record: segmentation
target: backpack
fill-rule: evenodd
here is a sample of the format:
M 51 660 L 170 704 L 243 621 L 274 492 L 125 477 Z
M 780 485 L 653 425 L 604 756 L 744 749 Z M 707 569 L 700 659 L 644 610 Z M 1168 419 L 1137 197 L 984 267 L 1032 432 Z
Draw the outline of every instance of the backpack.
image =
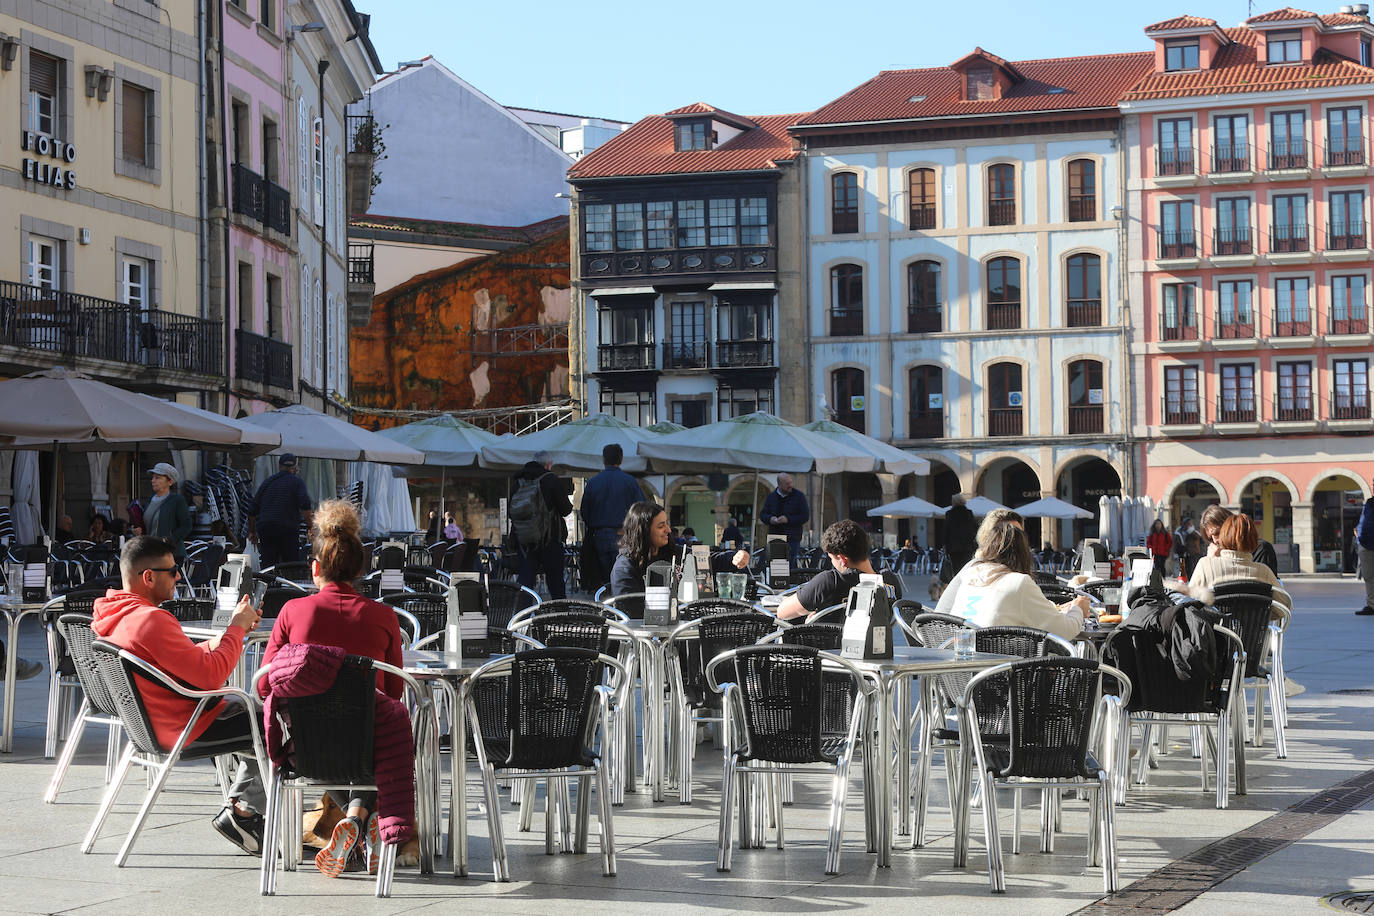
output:
M 521 547 L 528 548 L 544 544 L 552 530 L 552 514 L 543 497 L 540 484 L 543 478 L 542 474 L 539 478 L 526 478 L 521 481 L 510 501 L 508 512 L 512 525 L 512 531 Z

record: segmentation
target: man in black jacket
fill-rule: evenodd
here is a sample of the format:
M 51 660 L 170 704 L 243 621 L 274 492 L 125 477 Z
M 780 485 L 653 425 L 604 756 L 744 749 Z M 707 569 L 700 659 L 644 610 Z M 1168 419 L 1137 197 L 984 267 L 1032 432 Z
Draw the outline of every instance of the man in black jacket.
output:
M 944 532 L 944 547 L 949 563 L 941 571 L 940 579 L 946 584 L 970 561 L 976 548 L 976 537 L 977 525 L 974 514 L 966 507 L 966 497 L 962 494 L 955 494 L 952 499 L 952 505 L 945 515 Z M 946 572 L 950 578 L 945 578 Z
M 529 545 L 521 544 L 518 535 L 512 539 L 518 545 L 520 558 L 518 580 L 521 584 L 534 589 L 538 574 L 542 569 L 551 599 L 562 599 L 567 596 L 563 573 L 564 561 L 564 546 L 567 530 L 563 519 L 572 512 L 572 506 L 564 480 L 551 472 L 552 458 L 548 452 L 541 450 L 515 476 L 516 488 L 525 480 L 537 481 L 543 503 L 549 514 L 544 535 L 537 544 Z
M 790 562 L 793 567 L 797 565 L 803 528 L 809 520 L 809 507 L 805 496 L 793 487 L 793 479 L 790 474 L 780 473 L 777 478 L 778 488 L 766 497 L 761 510 L 762 520 L 767 523 L 770 535 L 784 535 L 787 540 Z

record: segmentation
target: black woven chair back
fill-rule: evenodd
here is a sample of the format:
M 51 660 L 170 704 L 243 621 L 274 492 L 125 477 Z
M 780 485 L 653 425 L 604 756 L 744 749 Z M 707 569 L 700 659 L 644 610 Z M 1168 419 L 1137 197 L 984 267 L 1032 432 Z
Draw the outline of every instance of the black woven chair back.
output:
M 1055 572 L 1044 570 L 1036 570 L 1030 574 L 1034 581 L 1039 585 L 1046 585 L 1044 584 L 1055 585 L 1062 584 Z M 1052 558 L 1050 558 L 1049 562 L 1052 562 Z
M 324 782 L 368 784 L 373 780 L 373 742 L 376 696 L 376 678 L 371 657 L 348 655 L 344 659 L 332 686 L 318 695 L 284 698 L 285 713 L 288 717 L 293 749 L 290 767 L 290 774 Z
M 1215 583 L 1211 587 L 1214 596 L 1218 597 L 1238 595 L 1246 595 L 1261 596 L 1272 599 L 1273 595 L 1273 586 L 1268 583 L 1252 579 L 1236 580 Z
M 1008 693 L 1009 721 L 1006 762 L 996 775 L 1039 778 L 1096 777 L 1096 772 L 1089 764 L 1089 749 L 1093 720 L 1102 684 L 1097 661 L 1068 657 L 1056 657 L 1014 662 L 1003 678 Z
M 227 555 L 227 549 L 222 545 L 211 543 L 196 550 L 188 559 L 185 572 L 188 584 L 194 587 L 211 584 L 215 579 L 219 569 L 223 564 Z
M 910 599 L 900 599 L 893 603 L 893 609 L 909 627 L 913 622 L 917 616 L 929 612 L 925 607 L 918 602 Z
M 715 598 L 707 598 L 690 602 L 679 606 L 678 615 L 680 621 L 687 621 L 700 619 L 707 616 L 720 614 L 757 613 L 757 608 L 747 602 L 733 599 Z
M 564 614 L 569 613 L 594 615 L 602 617 L 614 616 L 607 613 L 610 608 L 598 602 L 576 599 L 556 599 L 541 602 L 533 607 L 532 616 L 536 618 L 554 614 Z
M 527 650 L 514 655 L 507 686 L 506 726 L 510 739 L 509 754 L 503 765 L 527 769 L 544 769 L 591 765 L 595 754 L 587 742 L 597 703 L 595 689 L 603 680 L 605 666 L 595 651 L 575 648 Z
M 645 597 L 643 593 L 626 593 L 606 600 L 607 603 L 624 613 L 631 620 L 643 620 L 645 612 Z
M 691 706 L 719 708 L 720 696 L 710 689 L 705 676 L 705 664 L 722 652 L 754 645 L 761 639 L 777 629 L 777 621 L 771 616 L 755 611 L 740 613 L 713 614 L 699 619 L 697 638 L 680 640 L 676 646 L 686 700 Z
M 390 545 L 379 549 L 377 556 L 377 569 L 402 569 L 406 565 L 407 551 L 404 546 Z
M 606 654 L 609 644 L 609 626 L 603 613 L 570 612 L 543 614 L 536 609 L 536 615 L 525 628 L 525 633 L 548 648 L 582 648 Z
M 58 632 L 62 636 L 76 676 L 92 707 L 100 713 L 114 717 L 119 716 L 119 710 L 99 671 L 96 659 L 91 647 L 96 637 L 91 628 L 93 618 L 90 614 L 71 612 L 62 614 L 57 621 Z
M 488 620 L 489 626 L 495 628 L 506 628 L 512 616 L 519 611 L 535 605 L 537 601 L 513 581 L 495 581 L 488 579 L 486 593 Z
M 445 541 L 440 541 L 427 546 L 427 558 L 422 565 L 429 565 L 440 569 L 444 569 L 444 560 L 450 549 L 449 543 Z
M 838 651 L 841 647 L 843 626 L 829 623 L 800 624 L 782 631 L 781 644 L 805 646 L 825 651 Z
M 938 648 L 965 628 L 965 622 L 962 617 L 934 612 L 926 612 L 915 615 L 908 623 L 915 631 L 923 646 L 930 648 Z
M 1104 599 L 1104 592 L 1109 589 L 1115 589 L 1120 590 L 1123 585 L 1122 580 L 1116 579 L 1111 579 L 1088 583 L 1079 587 L 1080 591 L 1088 594 L 1101 603 Z
M 735 681 L 739 688 L 743 707 L 746 738 L 742 758 L 796 764 L 823 762 L 834 763 L 838 757 L 822 746 L 823 724 L 825 717 L 822 677 L 822 662 L 817 649 L 805 646 L 772 646 L 742 647 L 735 656 Z
M 181 622 L 198 621 L 208 621 L 213 618 L 217 603 L 212 599 L 188 598 L 174 598 L 163 602 L 160 607 L 171 612 L 176 619 Z
M 269 572 L 277 578 L 306 585 L 313 586 L 313 577 L 311 571 L 311 563 L 307 561 L 287 561 L 276 564 L 263 572 Z
M 1036 628 L 1005 626 L 978 628 L 975 633 L 975 650 L 981 652 L 1015 656 L 1026 660 L 1046 656 L 1068 656 L 1068 651 L 1058 643 L 1049 639 L 1049 634 Z M 984 737 L 991 735 L 1005 735 L 1009 726 L 1007 695 L 1008 685 L 1005 677 L 990 677 L 981 683 L 973 698 L 978 713 L 980 730 Z M 940 676 L 939 685 L 949 702 L 963 694 L 974 672 L 956 672 Z
M 298 598 L 305 597 L 305 593 L 296 588 L 287 586 L 271 586 L 266 590 L 260 610 L 261 616 L 265 618 L 275 618 L 287 602 Z
M 447 624 L 447 596 L 438 594 L 406 593 L 390 593 L 380 599 L 382 603 L 405 610 L 415 616 L 421 627 L 417 638 L 423 638 L 442 631 Z
M 1121 670 L 1130 680 L 1131 692 L 1127 707 L 1130 712 L 1183 713 L 1215 714 L 1227 708 L 1228 694 L 1222 689 L 1223 681 L 1230 673 L 1229 663 L 1218 658 L 1219 675 L 1212 678 L 1201 676 L 1181 681 L 1170 657 L 1169 647 L 1164 637 L 1152 630 L 1120 627 L 1109 637 L 1103 648 L 1102 658 L 1104 662 Z M 1230 643 L 1217 638 L 1217 646 L 1226 648 L 1228 657 Z
M 1051 583 L 1039 583 L 1040 590 L 1045 597 L 1057 604 L 1062 604 L 1071 601 L 1079 596 L 1079 592 L 1067 585 Z
M 91 642 L 91 657 L 94 668 L 109 698 L 111 713 L 120 719 L 126 735 L 137 751 L 143 754 L 161 754 L 167 751 L 158 741 L 136 682 L 150 685 L 159 690 L 166 690 L 166 687 L 137 672 L 119 656 L 119 646 L 97 639 Z
M 445 590 L 442 580 L 443 578 L 439 570 L 431 566 L 420 566 L 416 565 L 406 567 L 403 571 L 403 578 L 405 586 L 417 592 L 442 594 Z
M 1234 631 L 1239 635 L 1246 654 L 1245 677 L 1252 678 L 1268 676 L 1265 654 L 1268 637 L 1272 600 L 1269 596 L 1254 594 L 1234 594 L 1215 597 L 1213 607 L 1222 617 L 1222 625 Z

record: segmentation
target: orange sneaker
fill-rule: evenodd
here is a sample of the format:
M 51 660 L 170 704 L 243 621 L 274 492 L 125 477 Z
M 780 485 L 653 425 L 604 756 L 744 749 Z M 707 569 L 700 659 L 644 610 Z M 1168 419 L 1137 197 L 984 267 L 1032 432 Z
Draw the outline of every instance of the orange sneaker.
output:
M 337 823 L 333 831 L 329 844 L 315 855 L 315 863 L 318 870 L 327 877 L 336 878 L 344 871 L 348 861 L 350 852 L 358 842 L 362 826 L 357 818 L 344 818 Z

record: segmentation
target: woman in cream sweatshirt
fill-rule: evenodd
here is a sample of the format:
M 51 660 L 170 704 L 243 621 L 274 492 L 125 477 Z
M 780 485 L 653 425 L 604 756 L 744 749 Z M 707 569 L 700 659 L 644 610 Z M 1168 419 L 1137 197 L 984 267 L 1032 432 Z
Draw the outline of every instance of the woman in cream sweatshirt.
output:
M 1216 544 L 1219 549 L 1215 555 L 1208 555 L 1200 560 L 1189 582 L 1191 588 L 1211 588 L 1219 583 L 1242 581 L 1255 581 L 1273 586 L 1273 599 L 1291 610 L 1293 601 L 1272 570 L 1266 565 L 1253 560 L 1252 555 L 1258 543 L 1258 532 L 1252 519 L 1244 513 L 1237 513 L 1224 522 L 1217 537 Z

